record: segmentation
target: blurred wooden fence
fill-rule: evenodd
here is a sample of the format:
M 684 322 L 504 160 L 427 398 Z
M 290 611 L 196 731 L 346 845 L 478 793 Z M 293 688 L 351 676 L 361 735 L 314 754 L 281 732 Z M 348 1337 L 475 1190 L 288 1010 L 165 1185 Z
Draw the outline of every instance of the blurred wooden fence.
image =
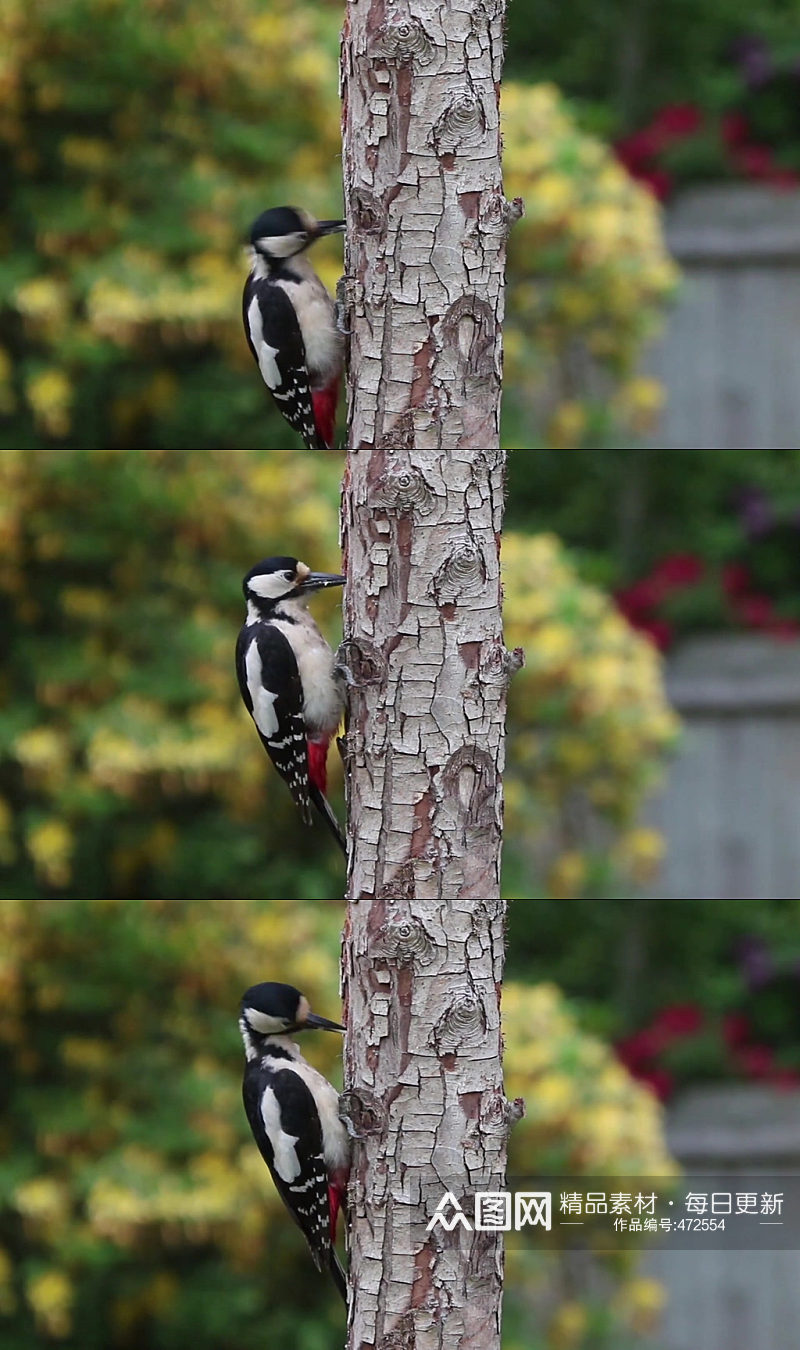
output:
M 800 895 L 800 643 L 775 641 L 757 635 L 729 635 L 690 640 L 667 663 L 667 690 L 684 721 L 684 734 L 662 791 L 652 804 L 650 817 L 665 835 L 668 851 L 656 894 L 663 898 L 793 898 Z
M 686 192 L 667 212 L 667 238 L 671 251 L 683 268 L 685 280 L 664 334 L 654 350 L 650 366 L 667 388 L 668 402 L 652 445 L 663 448 L 795 448 L 800 440 L 800 192 L 779 192 L 759 186 L 719 185 Z
M 648 1270 L 665 1284 L 668 1300 L 660 1335 L 655 1340 L 660 1350 L 797 1350 L 800 1321 L 800 1288 L 797 1251 L 713 1251 L 685 1252 L 673 1250 L 654 1254 L 648 1258 Z M 668 1138 L 672 1152 L 689 1173 L 725 1176 L 724 1191 L 754 1191 L 753 1174 L 783 1173 L 800 1169 L 800 1093 L 738 1084 L 697 1089 L 686 1094 L 669 1113 Z

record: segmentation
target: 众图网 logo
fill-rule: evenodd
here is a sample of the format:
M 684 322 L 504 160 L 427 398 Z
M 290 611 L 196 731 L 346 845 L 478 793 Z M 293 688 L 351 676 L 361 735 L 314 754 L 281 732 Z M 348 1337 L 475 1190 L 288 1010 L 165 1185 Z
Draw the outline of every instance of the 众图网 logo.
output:
M 501 1232 L 518 1231 L 530 1227 L 541 1227 L 549 1232 L 552 1226 L 552 1205 L 551 1192 L 479 1192 L 475 1194 L 472 1220 L 453 1193 L 448 1191 L 442 1197 L 431 1218 L 426 1231 L 430 1232 L 439 1225 L 449 1233 L 459 1226 L 468 1231 L 494 1231 Z

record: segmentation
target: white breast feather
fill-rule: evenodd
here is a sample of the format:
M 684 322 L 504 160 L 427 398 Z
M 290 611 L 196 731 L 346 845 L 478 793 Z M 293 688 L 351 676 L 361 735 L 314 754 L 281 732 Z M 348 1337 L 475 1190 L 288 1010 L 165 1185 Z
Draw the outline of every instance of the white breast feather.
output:
M 274 706 L 277 694 L 265 689 L 262 683 L 262 664 L 255 637 L 246 651 L 245 667 L 247 686 L 253 705 L 252 716 L 261 734 L 268 739 L 274 738 L 278 730 L 279 723 Z
M 315 1069 L 301 1057 L 286 1066 L 286 1072 L 295 1072 L 307 1086 L 313 1095 L 319 1112 L 322 1129 L 324 1161 L 329 1173 L 349 1167 L 350 1143 L 346 1128 L 339 1117 L 339 1095 L 334 1087 Z
M 280 1178 L 287 1183 L 292 1183 L 300 1174 L 302 1168 L 295 1148 L 299 1138 L 285 1133 L 281 1126 L 281 1117 L 277 1099 L 272 1088 L 268 1087 L 263 1090 L 260 1104 L 261 1114 L 267 1136 L 272 1146 L 274 1156 L 273 1165 Z
M 298 605 L 292 605 L 293 622 L 289 623 L 277 618 L 273 619 L 274 626 L 284 634 L 293 649 L 303 690 L 303 715 L 309 734 L 332 735 L 338 726 L 344 711 L 344 702 L 341 689 L 334 675 L 334 657 L 331 649 L 310 614 Z
M 343 338 L 336 328 L 334 302 L 307 259 L 300 256 L 292 259 L 291 270 L 301 277 L 299 283 L 282 279 L 277 283 L 286 293 L 295 309 L 304 343 L 311 389 L 324 388 L 342 366 Z

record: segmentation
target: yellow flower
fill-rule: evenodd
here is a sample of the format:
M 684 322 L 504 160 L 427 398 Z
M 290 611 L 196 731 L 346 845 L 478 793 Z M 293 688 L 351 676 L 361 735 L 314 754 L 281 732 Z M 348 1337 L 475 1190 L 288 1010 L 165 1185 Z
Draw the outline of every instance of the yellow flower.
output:
M 61 156 L 66 166 L 90 172 L 102 172 L 114 162 L 114 150 L 111 143 L 95 137 L 70 136 L 61 141 L 60 150 Z
M 547 1342 L 556 1350 L 572 1350 L 579 1345 L 587 1329 L 587 1313 L 585 1307 L 577 1301 L 569 1301 L 562 1304 L 552 1317 L 547 1330 Z
M 0 1247 L 0 1315 L 11 1316 L 16 1310 L 17 1302 L 13 1287 L 14 1271 L 13 1263 L 8 1253 L 4 1248 Z
M 643 885 L 653 880 L 664 858 L 666 847 L 663 837 L 656 829 L 642 826 L 629 831 L 621 838 L 617 847 L 617 855 L 620 865 L 630 872 L 636 882 Z
M 547 429 L 548 443 L 555 448 L 579 448 L 587 423 L 586 412 L 582 404 L 574 400 L 568 400 L 561 403 L 551 417 Z
M 73 394 L 72 385 L 63 371 L 53 368 L 49 368 L 28 379 L 26 386 L 26 395 L 38 426 L 53 438 L 63 438 L 70 432 L 70 410 Z
M 33 1178 L 19 1186 L 14 1193 L 14 1203 L 18 1212 L 28 1219 L 48 1222 L 61 1225 L 69 1212 L 69 1201 L 65 1186 L 50 1177 L 41 1176 Z
M 51 1269 L 31 1278 L 27 1283 L 26 1293 L 29 1304 L 34 1314 L 37 1326 L 47 1335 L 54 1338 L 63 1338 L 69 1335 L 71 1328 L 71 1312 L 74 1294 L 73 1287 L 67 1275 L 62 1271 Z
M 548 873 L 548 888 L 553 897 L 566 899 L 576 897 L 581 890 L 586 879 L 586 862 L 583 856 L 576 850 L 564 852 L 551 866 Z
M 616 1296 L 615 1304 L 623 1319 L 637 1336 L 650 1336 L 656 1331 L 666 1303 L 666 1293 L 664 1288 L 657 1280 L 642 1277 L 630 1280 L 623 1285 Z
M 13 295 L 19 312 L 26 317 L 34 319 L 54 319 L 60 321 L 64 318 L 67 307 L 67 297 L 63 286 L 51 277 L 41 276 L 19 285 Z
M 71 859 L 74 848 L 74 840 L 71 830 L 63 823 L 53 817 L 29 829 L 26 840 L 27 849 L 33 861 L 38 875 L 50 885 L 56 887 L 65 887 L 69 883 L 71 876 Z

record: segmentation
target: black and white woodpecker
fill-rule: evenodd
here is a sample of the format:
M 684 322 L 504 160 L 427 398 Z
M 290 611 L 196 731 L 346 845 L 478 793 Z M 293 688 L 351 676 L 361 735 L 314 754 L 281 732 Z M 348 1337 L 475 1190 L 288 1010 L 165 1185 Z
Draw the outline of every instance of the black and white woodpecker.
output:
M 282 415 L 310 449 L 332 449 L 337 399 L 344 361 L 344 340 L 335 303 L 305 255 L 305 250 L 320 237 L 345 230 L 344 220 L 318 221 L 307 212 L 286 206 L 269 209 L 258 217 L 251 229 L 251 269 L 242 294 L 245 335 L 264 381 Z
M 350 1136 L 339 1117 L 339 1098 L 335 1088 L 304 1059 L 292 1035 L 311 1028 L 342 1032 L 345 1027 L 312 1013 L 307 998 L 294 987 L 276 983 L 263 983 L 250 987 L 242 997 L 239 1024 L 246 1056 L 243 1086 L 244 1107 L 255 1141 L 268 1167 L 283 1202 L 303 1232 L 318 1270 L 329 1269 L 345 1302 L 347 1298 L 346 1278 L 334 1247 L 338 1214 L 345 1199 L 350 1163 Z
M 322 589 L 343 584 L 345 579 L 341 574 L 315 573 L 294 557 L 278 556 L 259 562 L 246 575 L 242 584 L 248 612 L 236 644 L 236 668 L 242 698 L 254 722 L 267 753 L 287 785 L 307 824 L 311 824 L 311 802 L 322 816 L 345 854 L 346 842 L 326 795 L 328 747 L 343 717 L 345 681 L 331 649 L 306 607 L 310 596 Z

